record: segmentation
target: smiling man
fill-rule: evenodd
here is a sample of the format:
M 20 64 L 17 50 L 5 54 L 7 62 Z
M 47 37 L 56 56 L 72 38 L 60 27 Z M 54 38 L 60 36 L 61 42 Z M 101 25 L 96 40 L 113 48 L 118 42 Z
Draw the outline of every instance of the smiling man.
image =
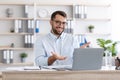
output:
M 64 30 L 67 24 L 67 16 L 65 12 L 61 11 L 55 11 L 51 16 L 50 25 L 51 23 L 51 29 L 50 33 L 43 37 L 44 38 L 39 38 L 36 40 L 35 47 L 35 52 L 36 56 L 35 59 L 36 65 L 40 66 L 55 65 L 68 65 L 72 64 L 72 60 L 74 48 L 78 48 L 79 47 L 79 43 L 76 42 L 78 42 L 77 39 L 74 38 L 74 36 L 66 33 L 64 33 Z M 89 45 L 91 43 L 87 43 L 82 46 L 81 47 L 83 48 Z

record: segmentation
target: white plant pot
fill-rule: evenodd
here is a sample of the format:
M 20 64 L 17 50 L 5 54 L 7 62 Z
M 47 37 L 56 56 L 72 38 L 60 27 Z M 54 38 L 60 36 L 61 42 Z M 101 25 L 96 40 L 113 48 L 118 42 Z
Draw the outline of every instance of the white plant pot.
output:
M 94 32 L 94 29 L 89 29 L 89 32 L 92 33 Z
M 111 62 L 111 66 L 115 66 L 115 57 L 112 57 Z M 102 66 L 106 66 L 106 59 L 105 61 L 106 57 L 103 57 Z
M 24 63 L 26 60 L 26 58 L 21 58 L 21 62 Z

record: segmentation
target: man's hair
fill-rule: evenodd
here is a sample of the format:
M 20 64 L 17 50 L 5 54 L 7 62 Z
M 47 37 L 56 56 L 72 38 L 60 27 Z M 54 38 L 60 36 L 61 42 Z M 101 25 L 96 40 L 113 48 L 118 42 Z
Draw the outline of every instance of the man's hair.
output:
M 67 14 L 65 12 L 61 11 L 57 11 L 53 12 L 51 16 L 51 20 L 53 20 L 57 14 L 58 14 L 66 18 L 67 18 Z

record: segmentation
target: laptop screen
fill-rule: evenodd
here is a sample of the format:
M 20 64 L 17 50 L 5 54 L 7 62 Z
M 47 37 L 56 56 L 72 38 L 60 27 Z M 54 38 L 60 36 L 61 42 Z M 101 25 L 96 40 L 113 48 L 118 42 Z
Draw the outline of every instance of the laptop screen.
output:
M 73 55 L 73 59 L 72 70 L 96 70 L 101 69 L 102 63 L 102 59 L 104 51 L 104 49 L 102 48 L 75 48 L 74 51 Z

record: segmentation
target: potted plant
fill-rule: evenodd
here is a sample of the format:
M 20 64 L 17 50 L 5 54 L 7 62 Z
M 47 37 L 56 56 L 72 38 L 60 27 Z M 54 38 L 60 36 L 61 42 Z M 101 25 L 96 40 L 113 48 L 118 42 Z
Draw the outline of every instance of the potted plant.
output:
M 112 53 L 112 56 L 116 56 L 116 51 L 117 53 L 116 49 L 116 46 L 117 42 L 113 42 L 113 41 L 108 39 L 108 40 L 101 39 L 97 39 L 97 42 L 100 47 L 104 48 L 104 51 L 108 51 Z M 104 55 L 105 55 L 105 54 L 104 53 Z
M 28 56 L 27 53 L 24 52 L 20 54 L 21 62 L 25 62 L 26 57 Z
M 93 25 L 89 25 L 88 28 L 90 33 L 94 32 L 93 31 L 94 27 Z
M 116 52 L 116 46 L 117 42 L 113 42 L 113 41 L 108 39 L 108 40 L 101 39 L 97 39 L 97 42 L 100 47 L 104 48 L 104 56 L 106 57 L 103 57 L 103 65 L 107 66 L 105 67 L 111 66 L 115 64 L 115 59 L 114 61 L 115 58 L 113 57 L 117 55 L 116 54 L 117 50 Z

